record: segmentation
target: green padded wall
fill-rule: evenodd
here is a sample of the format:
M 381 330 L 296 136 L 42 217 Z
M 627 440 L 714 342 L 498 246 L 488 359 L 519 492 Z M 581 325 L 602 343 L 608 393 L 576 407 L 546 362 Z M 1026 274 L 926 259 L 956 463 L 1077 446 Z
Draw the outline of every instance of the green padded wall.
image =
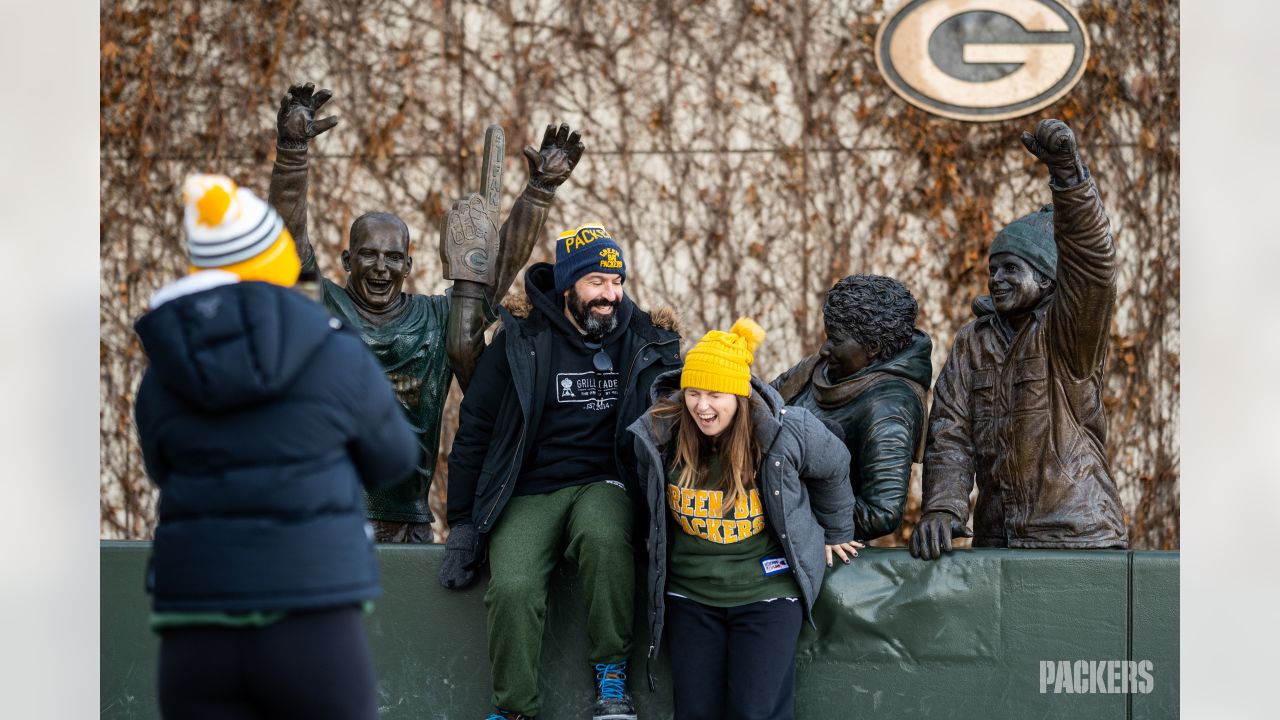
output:
M 814 615 L 817 629 L 805 627 L 798 650 L 797 718 L 855 717 L 1168 719 L 1178 717 L 1178 553 L 1109 551 L 961 550 L 932 564 L 915 560 L 904 550 L 867 549 L 853 565 L 832 570 Z M 379 551 L 384 591 L 367 623 L 379 678 L 380 718 L 483 718 L 489 709 L 489 680 L 482 600 L 484 581 L 464 593 L 443 590 L 434 579 L 443 553 L 442 546 L 380 546 Z M 155 718 L 156 637 L 147 630 L 148 599 L 143 590 L 147 543 L 103 542 L 101 552 L 101 715 L 105 718 Z M 589 707 L 591 692 L 582 601 L 568 572 L 557 572 L 543 654 L 544 720 L 581 718 Z M 1041 660 L 1151 660 L 1154 683 L 1150 694 L 1075 694 L 1040 692 Z M 644 680 L 647 622 L 638 617 L 632 687 L 642 718 L 670 717 L 670 672 L 664 656 L 657 665 L 657 692 L 649 692 Z

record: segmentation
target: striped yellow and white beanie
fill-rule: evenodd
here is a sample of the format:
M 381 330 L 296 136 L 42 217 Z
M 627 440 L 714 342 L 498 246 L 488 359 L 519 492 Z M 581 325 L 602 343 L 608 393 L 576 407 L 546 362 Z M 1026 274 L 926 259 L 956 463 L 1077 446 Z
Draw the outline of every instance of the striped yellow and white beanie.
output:
M 227 176 L 212 174 L 195 174 L 188 176 L 183 186 L 184 224 L 191 273 L 214 269 L 235 273 L 242 280 L 263 281 L 287 287 L 294 286 L 300 272 L 300 262 L 293 239 L 278 213 L 248 189 L 242 188 Z
M 691 387 L 709 391 L 729 393 L 742 396 L 750 396 L 750 366 L 753 361 L 753 354 L 766 333 L 754 320 L 744 317 L 737 320 L 728 332 L 713 330 L 709 332 L 687 353 L 680 379 L 680 389 Z

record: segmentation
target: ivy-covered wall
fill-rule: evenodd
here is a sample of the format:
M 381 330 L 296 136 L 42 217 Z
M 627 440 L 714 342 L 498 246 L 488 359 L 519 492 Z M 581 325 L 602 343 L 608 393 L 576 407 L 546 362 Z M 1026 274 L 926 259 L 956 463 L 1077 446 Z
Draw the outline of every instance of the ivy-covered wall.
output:
M 917 294 L 921 327 L 933 336 L 936 374 L 976 295 L 985 293 L 987 244 L 1003 224 L 1049 200 L 1044 173 L 1016 139 L 1040 117 L 1060 116 L 1074 127 L 1110 212 L 1122 269 L 1108 364 L 1109 450 L 1137 548 L 1170 549 L 1179 546 L 1179 8 L 1176 1 L 1085 0 L 1074 4 L 1091 37 L 1091 56 L 1081 83 L 1063 99 L 1034 116 L 983 125 L 939 118 L 913 108 L 889 90 L 873 62 L 874 35 L 896 1 L 687 2 L 316 0 L 251 3 L 103 0 L 101 15 L 101 327 L 102 537 L 148 538 L 154 521 L 154 494 L 144 475 L 131 422 L 131 400 L 146 359 L 130 329 L 155 289 L 184 272 L 177 188 L 186 172 L 221 171 L 265 195 L 274 149 L 274 117 L 279 98 L 292 82 L 310 80 L 335 92 L 327 108 L 341 123 L 315 143 L 312 154 L 311 232 L 325 272 L 337 276 L 337 257 L 351 221 L 366 210 L 394 210 L 411 228 L 415 265 L 407 290 L 442 293 L 435 226 L 452 199 L 477 187 L 484 128 L 495 121 L 507 129 L 507 206 L 526 177 L 519 147 L 537 141 L 545 124 L 564 120 L 583 130 L 587 155 L 559 195 L 533 260 L 551 260 L 554 233 L 588 220 L 601 220 L 622 242 L 632 268 L 626 289 L 642 304 L 678 307 L 689 336 L 727 326 L 740 314 L 752 315 L 770 332 L 757 358 L 757 373 L 768 379 L 820 345 L 822 296 L 835 279 L 856 272 L 895 275 Z M 889 543 L 901 543 L 918 513 L 918 478 L 903 529 Z M 456 424 L 456 389 L 446 413 L 445 448 Z M 443 499 L 443 467 L 435 501 Z

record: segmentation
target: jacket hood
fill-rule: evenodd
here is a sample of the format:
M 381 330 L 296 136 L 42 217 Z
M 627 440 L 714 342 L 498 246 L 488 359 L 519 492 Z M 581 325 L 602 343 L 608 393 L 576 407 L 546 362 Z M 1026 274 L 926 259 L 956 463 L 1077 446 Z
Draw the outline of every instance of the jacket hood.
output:
M 532 307 L 543 314 L 549 322 L 568 337 L 580 340 L 583 336 L 564 314 L 564 300 L 561 294 L 555 291 L 554 268 L 550 263 L 537 263 L 526 270 L 525 281 L 526 294 Z M 634 307 L 633 301 L 624 293 L 617 309 L 617 323 L 614 329 L 604 340 L 604 345 L 609 345 L 624 333 L 629 326 Z
M 997 312 L 993 300 L 990 295 L 980 295 L 973 300 L 971 307 L 977 322 L 987 321 L 993 325 L 1000 334 L 1007 342 L 1011 342 L 1016 333 L 1013 330 L 1008 321 Z M 1050 302 L 1054 298 L 1056 291 L 1052 289 L 1043 296 L 1031 313 L 1037 318 L 1042 320 Z
M 931 361 L 932 343 L 928 335 L 918 329 L 913 331 L 911 340 L 907 347 L 895 355 L 882 362 L 870 366 L 862 372 L 882 372 L 909 380 L 928 388 L 932 377 L 932 365 Z
M 980 319 L 989 316 L 996 316 L 997 312 L 993 300 L 990 295 L 982 295 L 975 297 L 971 304 L 971 309 L 976 318 Z M 1038 314 L 1042 314 L 1048 303 L 1055 296 L 1056 290 L 1052 288 L 1039 302 L 1033 312 Z
M 753 375 L 751 379 L 752 394 L 748 399 L 756 438 L 762 448 L 767 448 L 781 428 L 781 411 L 785 404 L 781 395 L 772 387 L 764 383 Z M 629 427 L 630 431 L 646 439 L 657 447 L 665 445 L 669 440 L 674 428 L 675 418 L 656 420 L 646 411 Z M 658 376 L 650 389 L 650 403 L 651 407 L 660 398 L 673 396 L 679 392 L 681 369 L 673 369 Z
M 980 318 L 996 314 L 994 302 L 990 295 L 981 295 L 972 300 L 971 309 L 976 318 Z
M 134 325 L 158 381 L 174 394 L 205 410 L 227 410 L 253 405 L 277 396 L 296 378 L 336 324 L 320 306 L 292 290 L 262 282 L 239 282 L 176 297 L 141 317 Z

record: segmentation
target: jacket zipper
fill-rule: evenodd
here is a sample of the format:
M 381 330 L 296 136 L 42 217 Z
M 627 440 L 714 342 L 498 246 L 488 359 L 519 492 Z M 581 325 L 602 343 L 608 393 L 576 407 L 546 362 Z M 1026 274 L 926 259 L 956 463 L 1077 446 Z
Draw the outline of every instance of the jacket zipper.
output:
M 491 517 L 498 506 L 507 486 L 509 483 L 517 461 L 521 458 L 521 453 L 523 441 L 526 435 L 529 417 L 524 417 L 522 423 L 521 432 L 513 453 L 512 462 L 504 476 L 502 483 L 499 488 L 499 492 L 492 503 L 481 524 L 487 527 Z M 536 350 L 531 350 L 531 354 L 536 360 Z
M 497 495 L 491 504 L 488 512 L 481 524 L 487 527 L 490 519 L 499 504 L 501 498 L 509 482 L 517 460 L 520 456 L 523 440 L 525 436 L 525 429 L 523 426 L 519 439 L 518 437 L 517 445 L 513 454 L 512 463 L 505 475 Z

